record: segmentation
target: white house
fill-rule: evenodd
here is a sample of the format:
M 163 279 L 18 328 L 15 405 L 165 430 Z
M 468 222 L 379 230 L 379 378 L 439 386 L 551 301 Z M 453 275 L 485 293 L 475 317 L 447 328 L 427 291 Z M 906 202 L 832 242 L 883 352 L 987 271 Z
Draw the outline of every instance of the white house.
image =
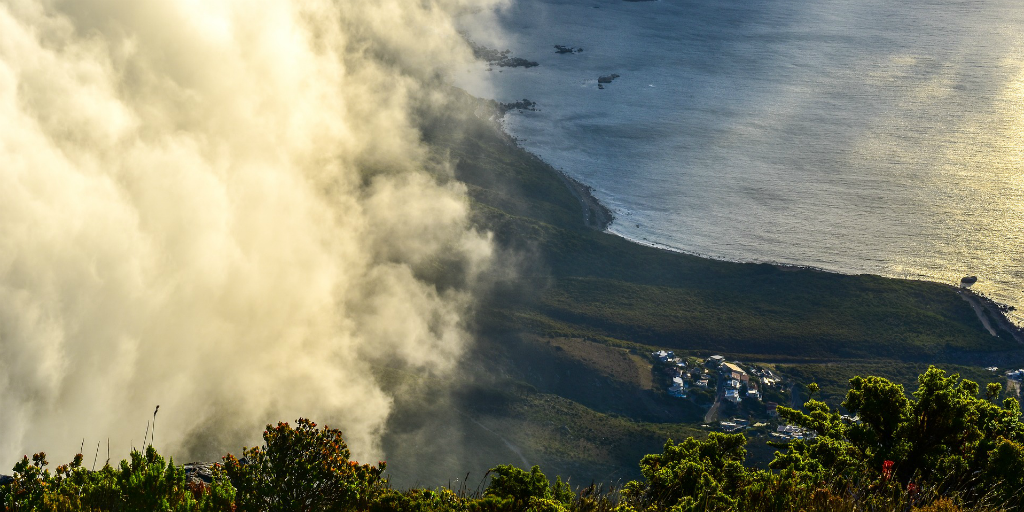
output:
M 753 398 L 757 400 L 761 400 L 761 396 L 758 389 L 756 387 L 752 386 L 748 386 L 748 389 L 746 394 L 748 398 Z
M 739 395 L 739 391 L 736 389 L 727 389 L 725 392 L 725 399 L 735 403 L 740 403 L 741 399 Z
M 671 396 L 679 398 L 686 398 L 688 385 L 681 377 L 674 377 L 672 386 L 668 390 L 668 392 Z

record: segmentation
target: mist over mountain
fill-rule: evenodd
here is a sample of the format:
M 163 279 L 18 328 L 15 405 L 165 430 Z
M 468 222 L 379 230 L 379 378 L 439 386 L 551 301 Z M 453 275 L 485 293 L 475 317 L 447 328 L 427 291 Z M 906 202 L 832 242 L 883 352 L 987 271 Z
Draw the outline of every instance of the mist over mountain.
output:
M 161 405 L 154 436 L 163 451 L 180 457 L 207 457 L 257 441 L 259 424 L 307 415 L 342 429 L 356 459 L 380 456 L 379 436 L 394 401 L 373 377 L 372 366 L 383 364 L 437 375 L 450 371 L 468 343 L 466 320 L 476 279 L 490 265 L 493 249 L 488 235 L 470 227 L 465 187 L 451 178 L 451 163 L 423 146 L 413 113 L 436 105 L 450 71 L 472 60 L 472 52 L 453 26 L 454 17 L 465 10 L 493 7 L 497 0 L 411 2 L 406 0 L 150 2 L 146 1 L 6 1 L 0 8 L 0 327 L 0 464 L 43 448 L 58 460 L 109 437 L 111 453 L 122 455 L 133 442 L 137 447 L 155 405 Z M 443 284 L 436 282 L 438 266 L 449 274 Z

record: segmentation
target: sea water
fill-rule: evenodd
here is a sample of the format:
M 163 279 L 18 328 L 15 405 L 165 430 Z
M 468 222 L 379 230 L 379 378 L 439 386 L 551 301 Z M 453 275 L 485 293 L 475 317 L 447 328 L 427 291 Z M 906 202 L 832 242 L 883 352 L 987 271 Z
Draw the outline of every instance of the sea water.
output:
M 980 277 L 975 289 L 1000 302 L 1024 306 L 1024 3 L 1019 0 L 938 1 L 934 0 L 515 0 L 498 14 L 499 32 L 464 19 L 470 38 L 540 64 L 530 68 L 478 67 L 466 76 L 489 78 L 490 88 L 479 88 L 480 80 L 459 79 L 469 90 L 506 102 L 527 98 L 537 103 L 537 111 L 510 112 L 503 123 L 525 148 L 593 188 L 596 196 L 617 216 L 610 231 L 636 241 L 715 258 L 811 266 L 829 270 L 956 283 L 966 274 Z M 582 47 L 582 52 L 557 54 L 554 45 Z M 599 76 L 621 75 L 608 84 L 598 84 Z

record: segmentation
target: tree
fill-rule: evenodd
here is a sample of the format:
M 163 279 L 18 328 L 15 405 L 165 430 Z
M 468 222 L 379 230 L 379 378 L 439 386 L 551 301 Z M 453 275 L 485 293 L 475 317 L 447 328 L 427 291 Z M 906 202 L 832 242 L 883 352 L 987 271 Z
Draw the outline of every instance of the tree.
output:
M 495 509 L 512 511 L 527 510 L 531 512 L 564 512 L 572 503 L 576 494 L 558 477 L 553 485 L 535 464 L 529 472 L 511 465 L 500 465 L 490 469 L 488 473 L 493 475 L 485 492 L 485 502 Z
M 626 484 L 622 494 L 624 502 L 622 510 L 646 511 L 672 507 L 678 511 L 730 510 L 735 508 L 737 490 L 747 478 L 747 470 L 743 465 L 746 455 L 745 444 L 747 439 L 741 434 L 711 433 L 705 441 L 689 438 L 679 444 L 667 441 L 661 454 L 646 455 L 639 465 L 646 482 L 633 481 Z
M 838 411 L 831 410 L 823 403 L 812 400 L 805 404 L 806 413 L 780 406 L 780 416 L 795 424 L 815 431 L 819 437 L 811 443 L 794 443 L 778 454 L 771 467 L 778 469 L 806 467 L 812 460 L 829 474 L 864 474 L 907 487 L 928 484 L 943 492 L 958 492 L 968 499 L 980 497 L 993 482 L 1002 481 L 999 473 L 1007 468 L 1024 467 L 1024 456 L 1019 448 L 1024 441 L 1024 426 L 1021 422 L 1019 403 L 1014 399 L 1006 399 L 1001 406 L 993 403 L 992 386 L 984 399 L 979 396 L 979 384 L 931 367 L 918 378 L 918 388 L 909 399 L 902 387 L 880 377 L 856 377 L 850 380 L 851 387 L 842 405 L 850 414 L 859 415 L 859 422 L 844 422 Z

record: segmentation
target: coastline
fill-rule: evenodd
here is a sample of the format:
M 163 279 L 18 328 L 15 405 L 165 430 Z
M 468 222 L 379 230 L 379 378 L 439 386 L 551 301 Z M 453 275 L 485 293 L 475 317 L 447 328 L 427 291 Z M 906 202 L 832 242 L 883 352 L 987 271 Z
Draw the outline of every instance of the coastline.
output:
M 549 165 L 564 185 L 580 204 L 584 225 L 588 228 L 613 235 L 634 244 L 668 252 L 709 260 L 733 263 L 758 265 L 763 264 L 771 265 L 782 270 L 819 272 L 838 275 L 858 275 L 807 265 L 800 265 L 766 261 L 748 261 L 732 260 L 681 250 L 662 243 L 631 238 L 610 228 L 615 218 L 614 213 L 594 196 L 592 187 Z M 928 282 L 946 286 L 953 290 L 972 306 L 979 319 L 991 334 L 998 337 L 1000 331 L 1010 336 L 1016 343 L 1024 345 L 1024 326 L 1019 326 L 991 299 L 971 290 L 960 287 L 954 284 L 928 280 L 900 278 L 876 275 L 880 278 Z M 509 134 L 501 120 L 508 113 L 500 113 L 495 119 L 497 128 L 511 143 L 541 161 L 545 160 L 521 146 L 515 136 Z
M 579 202 L 582 208 L 584 224 L 588 227 L 603 232 L 607 232 L 614 219 L 612 212 L 597 199 L 593 194 L 593 188 L 575 179 L 563 172 L 555 170 L 559 177 L 572 194 Z
M 1014 324 L 996 302 L 967 288 L 961 287 L 958 290 L 958 294 L 973 307 L 979 318 L 988 330 L 994 335 L 1000 330 L 1009 334 L 1017 343 L 1024 345 L 1024 329 Z M 994 321 L 995 325 L 990 324 Z

